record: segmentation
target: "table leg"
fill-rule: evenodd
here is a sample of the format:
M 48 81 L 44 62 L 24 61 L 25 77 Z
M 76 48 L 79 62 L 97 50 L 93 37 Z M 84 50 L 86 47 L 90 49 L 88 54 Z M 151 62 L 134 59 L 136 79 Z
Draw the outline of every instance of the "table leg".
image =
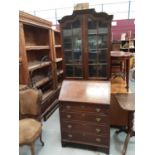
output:
M 131 137 L 135 135 L 135 132 L 133 130 L 133 124 L 134 112 L 132 111 L 129 112 L 128 121 L 128 132 L 127 130 L 128 133 L 125 140 L 123 148 L 122 155 L 125 155 L 127 148 L 130 138 Z
M 129 69 L 130 63 L 130 59 L 127 59 L 126 62 L 126 66 L 125 64 L 126 70 L 126 87 L 128 91 L 129 88 Z

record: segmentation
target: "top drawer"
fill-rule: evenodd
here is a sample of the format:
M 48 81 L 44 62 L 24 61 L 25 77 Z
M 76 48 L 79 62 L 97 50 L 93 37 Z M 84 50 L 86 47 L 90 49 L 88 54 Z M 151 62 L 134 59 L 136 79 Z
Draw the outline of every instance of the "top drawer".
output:
M 65 112 L 72 112 L 70 111 L 77 112 L 79 111 L 84 112 L 89 112 L 102 114 L 107 115 L 109 114 L 109 106 L 100 105 L 94 104 L 78 103 L 73 103 L 62 102 L 58 103 L 60 104 L 60 111 Z

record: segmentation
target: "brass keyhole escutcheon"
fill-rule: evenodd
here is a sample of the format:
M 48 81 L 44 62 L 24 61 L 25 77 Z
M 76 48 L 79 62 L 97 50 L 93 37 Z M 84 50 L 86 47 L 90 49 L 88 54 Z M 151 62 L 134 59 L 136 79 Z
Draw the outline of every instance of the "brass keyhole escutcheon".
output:
M 96 131 L 97 133 L 101 132 L 101 129 L 97 128 L 96 127 Z
M 100 112 L 102 110 L 100 108 L 96 108 L 96 112 Z
M 96 121 L 99 122 L 101 121 L 101 118 L 96 118 Z
M 72 124 L 71 126 L 70 124 L 66 127 L 71 128 L 72 128 Z
M 71 118 L 71 115 L 67 115 L 67 118 Z
M 68 105 L 67 104 L 66 108 L 69 109 L 72 107 Z

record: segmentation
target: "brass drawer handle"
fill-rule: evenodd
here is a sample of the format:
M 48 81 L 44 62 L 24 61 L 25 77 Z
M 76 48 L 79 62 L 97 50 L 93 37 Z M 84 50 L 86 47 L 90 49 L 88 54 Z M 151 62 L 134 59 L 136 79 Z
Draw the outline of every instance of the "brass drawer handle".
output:
M 98 142 L 101 142 L 101 139 L 100 138 L 96 138 L 97 143 Z
M 100 112 L 102 110 L 100 108 L 96 108 L 96 112 Z
M 101 121 L 101 118 L 96 118 L 96 121 L 99 122 Z
M 69 125 L 66 126 L 70 129 L 71 127 L 72 129 L 72 125 L 69 124 Z
M 69 105 L 67 105 L 66 108 L 69 109 L 72 107 Z
M 68 137 L 71 138 L 73 137 L 72 134 L 68 134 Z
M 71 118 L 71 115 L 67 115 L 67 118 Z
M 96 132 L 99 133 L 101 132 L 101 129 L 97 128 L 96 127 Z

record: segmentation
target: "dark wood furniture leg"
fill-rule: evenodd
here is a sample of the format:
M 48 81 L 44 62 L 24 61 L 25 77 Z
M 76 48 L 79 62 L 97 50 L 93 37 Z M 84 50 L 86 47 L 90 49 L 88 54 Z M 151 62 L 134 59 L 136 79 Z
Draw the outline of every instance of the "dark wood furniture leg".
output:
M 34 145 L 34 141 L 30 146 L 31 151 L 31 155 L 35 155 Z
M 128 133 L 125 140 L 123 148 L 122 155 L 125 155 L 126 153 L 127 148 L 130 138 L 131 137 L 135 135 L 135 132 L 133 130 L 133 123 L 134 113 L 135 112 L 131 111 L 129 113 L 128 127 L 128 132 L 127 130 Z
M 42 139 L 42 132 L 40 135 L 40 141 L 42 145 L 43 147 L 44 145 L 44 143 Z
M 125 66 L 126 68 L 126 86 L 128 92 L 129 89 L 129 71 L 130 63 L 130 59 L 127 59 L 126 62 Z

